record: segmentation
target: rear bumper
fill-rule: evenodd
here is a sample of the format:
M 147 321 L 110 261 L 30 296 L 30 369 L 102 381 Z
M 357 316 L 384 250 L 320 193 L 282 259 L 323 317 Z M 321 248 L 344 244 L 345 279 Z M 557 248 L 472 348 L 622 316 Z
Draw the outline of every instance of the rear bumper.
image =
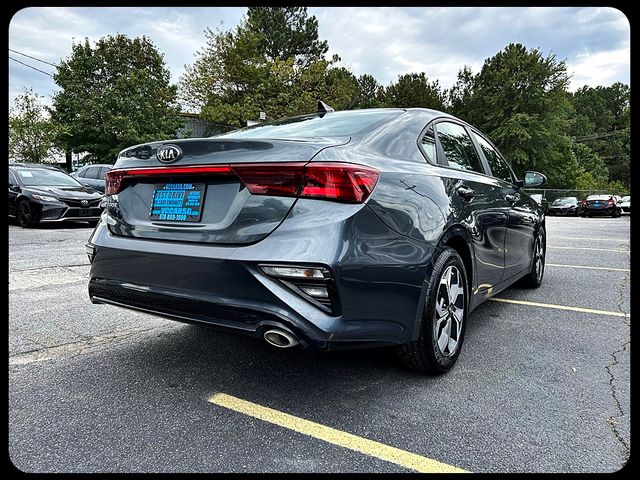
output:
M 551 208 L 547 211 L 549 215 L 561 216 L 565 215 L 566 216 L 574 216 L 579 214 L 580 210 L 576 208 L 572 209 L 564 208 Z
M 583 210 L 583 214 L 596 215 L 612 215 L 615 211 L 615 207 L 599 208 L 595 208 L 585 207 Z
M 118 236 L 109 232 L 104 221 L 95 230 L 89 242 L 95 247 L 89 282 L 89 294 L 93 302 L 110 304 L 150 312 L 178 321 L 202 323 L 259 336 L 269 327 L 281 325 L 295 333 L 303 346 L 328 350 L 400 344 L 413 340 L 416 336 L 423 303 L 426 278 L 434 248 L 390 231 L 366 205 L 354 215 L 343 218 L 334 212 L 335 221 L 321 225 L 299 224 L 293 219 L 285 221 L 275 232 L 257 244 L 236 247 L 160 241 Z M 301 297 L 278 280 L 266 276 L 257 266 L 261 263 L 318 266 L 329 269 L 334 279 L 341 307 L 338 315 L 328 314 Z M 337 206 L 333 207 L 353 211 L 353 205 Z

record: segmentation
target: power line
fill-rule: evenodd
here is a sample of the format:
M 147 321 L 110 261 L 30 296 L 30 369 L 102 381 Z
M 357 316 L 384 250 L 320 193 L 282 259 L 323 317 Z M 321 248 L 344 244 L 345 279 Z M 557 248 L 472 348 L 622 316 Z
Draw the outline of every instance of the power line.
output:
M 622 133 L 626 133 L 626 128 L 624 129 L 616 130 L 588 136 L 578 137 L 574 137 L 575 142 L 576 141 L 581 141 L 585 140 L 602 138 Z
M 33 56 L 20 52 L 9 48 L 9 51 L 13 52 L 26 57 L 30 58 L 39 62 L 47 64 L 57 68 L 58 67 L 57 65 L 50 62 L 45 61 L 37 58 Z
M 14 58 L 10 56 L 9 55 L 9 59 L 10 59 L 29 68 L 30 68 L 46 75 L 52 78 L 54 76 L 49 73 L 32 66 Z

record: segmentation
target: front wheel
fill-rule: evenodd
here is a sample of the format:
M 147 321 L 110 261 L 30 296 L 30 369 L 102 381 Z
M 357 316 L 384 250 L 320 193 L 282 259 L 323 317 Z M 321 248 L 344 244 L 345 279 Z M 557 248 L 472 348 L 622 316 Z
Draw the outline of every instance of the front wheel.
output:
M 24 199 L 18 204 L 17 215 L 17 219 L 20 226 L 24 228 L 28 228 L 34 226 L 35 222 L 33 221 L 31 209 L 28 200 Z
M 535 240 L 533 253 L 532 266 L 531 270 L 521 281 L 521 285 L 527 288 L 537 288 L 541 285 L 545 266 L 545 231 L 541 226 Z
M 437 257 L 427 288 L 420 329 L 417 340 L 398 347 L 399 359 L 404 366 L 412 370 L 432 374 L 442 374 L 451 369 L 457 360 L 463 343 L 469 302 L 466 271 L 462 260 L 456 251 L 450 248 L 444 248 Z

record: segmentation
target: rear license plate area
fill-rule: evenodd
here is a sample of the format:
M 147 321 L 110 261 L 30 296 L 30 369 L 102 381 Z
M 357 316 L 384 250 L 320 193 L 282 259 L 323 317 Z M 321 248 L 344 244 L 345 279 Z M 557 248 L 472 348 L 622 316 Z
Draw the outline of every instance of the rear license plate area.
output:
M 157 221 L 186 222 L 199 222 L 201 218 L 205 192 L 205 184 L 183 183 L 168 183 L 164 184 L 159 184 L 155 186 L 149 213 L 149 219 Z

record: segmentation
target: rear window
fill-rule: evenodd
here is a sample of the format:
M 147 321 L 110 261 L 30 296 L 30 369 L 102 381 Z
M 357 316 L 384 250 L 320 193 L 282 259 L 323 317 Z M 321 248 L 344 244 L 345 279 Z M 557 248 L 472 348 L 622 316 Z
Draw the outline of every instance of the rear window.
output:
M 228 138 L 264 138 L 281 139 L 313 137 L 323 137 L 350 136 L 363 133 L 387 122 L 402 114 L 403 110 L 377 110 L 365 111 L 348 111 L 330 112 L 322 116 L 316 114 L 293 117 L 273 122 L 256 125 L 217 136 Z
M 588 196 L 586 200 L 609 200 L 611 197 L 611 195 L 590 195 L 592 196 Z
M 557 204 L 576 203 L 578 202 L 578 199 L 575 197 L 564 197 L 562 198 L 556 199 L 553 203 L 557 205 Z

